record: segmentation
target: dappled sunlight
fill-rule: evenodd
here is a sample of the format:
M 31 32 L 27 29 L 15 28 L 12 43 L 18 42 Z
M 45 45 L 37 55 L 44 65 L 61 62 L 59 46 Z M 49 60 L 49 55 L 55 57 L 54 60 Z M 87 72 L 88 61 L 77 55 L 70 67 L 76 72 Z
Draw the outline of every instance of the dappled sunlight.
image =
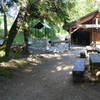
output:
M 37 59 L 32 59 L 34 60 L 29 60 L 26 62 L 32 65 L 37 65 L 42 63 L 42 61 Z
M 71 54 L 67 52 L 68 53 L 57 53 L 51 54 L 41 55 L 45 58 L 50 58 L 48 59 L 55 57 L 59 58 L 58 59 L 62 57 L 63 56 L 67 56 L 72 55 L 74 54 Z
M 25 59 L 21 59 L 17 60 L 13 59 L 8 62 L 3 62 L 0 64 L 4 67 L 8 67 L 15 68 L 19 65 L 21 65 L 26 64 L 26 63 Z
M 70 76 L 71 75 L 71 71 L 70 70 L 72 69 L 72 65 L 68 65 L 64 66 L 57 66 L 55 70 L 51 70 L 52 73 L 63 71 L 65 72 L 69 71 Z
M 14 64 L 14 62 L 20 64 L 25 64 L 26 63 L 25 59 L 22 59 L 18 60 L 13 60 L 9 62 L 13 62 Z
M 16 59 L 9 60 L 8 62 L 4 62 L 0 63 L 0 66 L 3 67 L 16 68 L 23 68 L 28 65 L 37 66 L 37 65 L 42 63 L 41 60 L 40 60 L 37 58 L 31 57 L 27 57 L 29 58 Z
M 0 51 L 0 57 L 2 57 L 6 54 L 5 53 L 2 49 L 2 51 Z
M 2 62 L 1 64 L 0 62 L 0 68 L 2 66 L 6 67 L 7 66 L 6 63 Z
M 59 71 L 63 70 L 62 66 L 59 66 L 55 69 L 58 71 Z
M 69 75 L 72 75 L 72 71 L 69 71 Z
M 56 60 L 61 60 L 63 58 L 60 56 L 56 58 L 58 59 Z
M 34 58 L 28 57 L 27 59 L 28 61 L 32 61 L 32 62 L 37 60 Z
M 56 58 L 58 60 L 62 60 L 64 56 L 66 60 L 67 56 L 68 57 L 74 56 L 75 54 L 76 53 L 72 53 L 66 52 L 68 53 L 62 53 L 56 54 L 58 53 L 51 54 L 43 55 L 42 54 L 43 58 L 48 59 Z
M 42 55 L 45 59 L 46 58 L 50 59 L 54 57 L 60 57 L 60 55 L 55 53 L 54 54 L 50 54 Z
M 70 69 L 69 66 L 68 67 L 64 67 L 63 70 L 69 70 Z
M 53 70 L 50 72 L 54 73 L 57 71 Z
M 61 70 L 66 71 L 70 69 L 70 67 L 69 66 L 65 67 L 59 66 L 55 69 L 58 71 L 63 71 Z
M 31 68 L 32 69 L 28 69 L 30 68 L 23 70 L 26 72 L 32 72 L 33 69 Z

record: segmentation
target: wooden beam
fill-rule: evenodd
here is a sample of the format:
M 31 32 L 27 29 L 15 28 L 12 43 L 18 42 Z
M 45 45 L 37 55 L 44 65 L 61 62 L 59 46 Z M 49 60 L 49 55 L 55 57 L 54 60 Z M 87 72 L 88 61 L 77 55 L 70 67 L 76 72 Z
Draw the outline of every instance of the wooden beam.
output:
M 70 35 L 71 34 L 78 30 L 80 27 L 78 27 L 72 31 L 70 31 Z
M 83 28 L 100 28 L 100 24 L 82 24 L 78 25 L 78 27 Z
M 76 22 L 76 25 L 78 25 L 88 21 L 95 18 L 96 14 L 92 14 L 94 15 L 83 17 L 85 18 L 82 18 Z
M 95 24 L 98 25 L 99 23 L 98 18 L 96 18 Z

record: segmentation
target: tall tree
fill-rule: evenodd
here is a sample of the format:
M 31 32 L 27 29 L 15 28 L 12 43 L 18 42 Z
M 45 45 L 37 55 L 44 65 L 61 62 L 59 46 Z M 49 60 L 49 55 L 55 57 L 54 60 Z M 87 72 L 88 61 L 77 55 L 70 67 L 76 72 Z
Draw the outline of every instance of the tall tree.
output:
M 16 35 L 17 34 L 20 27 L 23 23 L 25 19 L 27 8 L 28 4 L 27 0 L 23 0 L 23 2 L 21 2 L 21 5 L 20 10 L 11 28 L 8 35 L 5 40 L 4 42 L 5 48 L 5 56 L 8 57 L 9 56 L 10 48 Z
M 45 20 L 49 22 L 50 23 L 55 23 L 55 24 L 63 22 L 66 20 L 66 22 L 69 18 L 69 12 L 75 5 L 76 0 L 64 0 L 66 1 L 62 0 L 37 0 L 33 2 L 31 2 L 31 3 L 29 7 L 30 11 L 29 9 L 30 12 L 29 12 L 31 16 L 35 18 L 39 18 L 41 20 Z M 29 1 L 33 1 L 31 0 L 30 0 Z

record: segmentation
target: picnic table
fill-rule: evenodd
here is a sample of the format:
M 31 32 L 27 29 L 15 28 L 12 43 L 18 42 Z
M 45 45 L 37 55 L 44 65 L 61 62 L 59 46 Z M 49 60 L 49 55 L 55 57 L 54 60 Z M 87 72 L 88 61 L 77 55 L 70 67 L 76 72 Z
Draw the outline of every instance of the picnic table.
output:
M 72 69 L 73 77 L 73 81 L 76 82 L 83 81 L 84 79 L 85 65 L 85 59 L 83 58 L 77 58 L 74 64 L 73 71 Z
M 100 54 L 98 53 L 91 53 L 90 55 L 89 53 L 90 66 L 91 71 L 93 71 L 95 69 L 100 69 Z

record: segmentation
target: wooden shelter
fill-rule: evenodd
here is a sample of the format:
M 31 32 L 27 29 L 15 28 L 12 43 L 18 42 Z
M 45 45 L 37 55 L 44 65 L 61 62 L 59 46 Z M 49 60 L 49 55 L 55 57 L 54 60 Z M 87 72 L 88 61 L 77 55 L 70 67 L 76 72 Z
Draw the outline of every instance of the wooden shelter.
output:
M 93 12 L 88 14 L 87 15 L 82 17 L 79 19 L 68 24 L 63 26 L 65 30 L 66 29 L 71 35 L 71 42 L 74 43 L 86 45 L 95 44 L 100 44 L 100 11 L 98 10 L 97 10 Z

